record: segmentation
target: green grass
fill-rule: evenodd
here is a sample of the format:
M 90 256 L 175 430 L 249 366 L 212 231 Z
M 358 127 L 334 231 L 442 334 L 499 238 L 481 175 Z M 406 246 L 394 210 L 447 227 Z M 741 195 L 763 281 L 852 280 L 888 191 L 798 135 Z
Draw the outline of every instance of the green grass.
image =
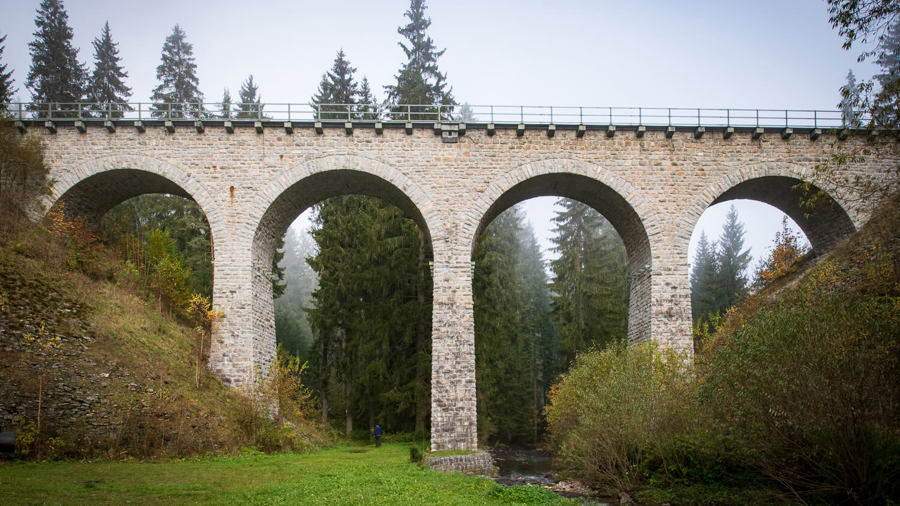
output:
M 381 447 L 337 447 L 305 455 L 288 454 L 248 456 L 171 461 L 8 463 L 0 465 L 0 496 L 5 504 L 39 503 L 62 504 L 119 504 L 123 503 L 160 504 L 204 503 L 209 504 L 574 504 L 570 501 L 538 487 L 505 487 L 488 480 L 455 473 L 439 473 L 416 466 L 408 461 L 408 446 L 403 444 L 386 444 Z

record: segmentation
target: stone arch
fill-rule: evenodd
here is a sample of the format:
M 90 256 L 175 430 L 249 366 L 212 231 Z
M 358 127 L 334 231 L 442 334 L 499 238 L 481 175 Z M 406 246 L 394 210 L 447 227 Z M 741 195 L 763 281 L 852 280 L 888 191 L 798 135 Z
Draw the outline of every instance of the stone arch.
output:
M 481 193 L 468 213 L 465 232 L 472 250 L 485 227 L 500 213 L 520 201 L 539 196 L 560 196 L 581 201 L 596 209 L 608 219 L 625 243 L 631 286 L 628 329 L 629 341 L 642 341 L 650 338 L 651 310 L 651 282 L 650 277 L 653 255 L 652 240 L 663 232 L 660 221 L 648 200 L 632 185 L 611 170 L 583 161 L 568 159 L 549 159 L 522 165 L 495 179 L 486 190 Z
M 396 205 L 418 223 L 430 241 L 432 233 L 439 233 L 443 230 L 435 207 L 426 193 L 403 173 L 375 159 L 352 155 L 331 155 L 302 162 L 274 178 L 260 191 L 259 198 L 251 208 L 250 222 L 256 224 L 253 237 L 254 249 L 258 244 L 268 246 L 271 241 L 280 238 L 297 215 L 294 210 L 307 208 L 320 201 L 333 196 L 349 194 L 362 194 L 382 198 Z
M 441 230 L 435 207 L 425 193 L 403 173 L 377 160 L 351 155 L 333 155 L 306 161 L 275 177 L 260 192 L 259 197 L 251 207 L 249 223 L 255 224 L 251 243 L 252 279 L 252 331 L 254 358 L 253 362 L 265 371 L 275 356 L 274 302 L 271 289 L 271 264 L 276 244 L 299 213 L 318 202 L 337 195 L 360 194 L 382 198 L 396 205 L 417 223 L 425 235 L 426 241 L 431 242 L 432 232 Z
M 206 215 L 213 237 L 218 237 L 217 228 L 222 218 L 215 201 L 207 189 L 187 172 L 165 161 L 143 156 L 131 155 L 116 155 L 91 160 L 77 167 L 55 168 L 51 173 L 54 183 L 50 194 L 46 199 L 44 208 L 48 209 L 62 204 L 67 214 L 84 216 L 89 224 L 97 224 L 102 216 L 115 205 L 137 196 L 150 193 L 167 193 L 195 200 Z
M 811 213 L 801 207 L 801 195 L 793 186 L 803 182 L 813 183 L 813 191 L 819 191 L 811 169 L 795 164 L 758 164 L 737 169 L 714 181 L 696 195 L 682 217 L 676 237 L 676 251 L 687 252 L 691 236 L 701 215 L 711 205 L 737 199 L 749 199 L 769 204 L 783 212 L 796 222 L 811 243 L 814 254 L 824 254 L 853 232 L 861 225 L 861 215 L 847 211 L 848 207 L 842 203 L 846 197 L 834 192 Z

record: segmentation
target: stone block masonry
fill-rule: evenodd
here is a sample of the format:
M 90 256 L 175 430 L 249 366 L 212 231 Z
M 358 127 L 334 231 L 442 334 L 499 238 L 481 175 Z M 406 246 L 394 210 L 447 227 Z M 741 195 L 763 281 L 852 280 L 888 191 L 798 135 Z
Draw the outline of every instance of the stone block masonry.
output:
M 853 197 L 846 189 L 826 187 L 836 203 L 818 215 L 806 217 L 791 186 L 803 180 L 823 187 L 826 182 L 815 180 L 815 166 L 830 162 L 833 154 L 851 152 L 865 156 L 838 169 L 840 174 L 875 179 L 890 173 L 900 161 L 896 144 L 873 145 L 863 134 L 841 140 L 826 132 L 814 141 L 809 136 L 737 131 L 728 137 L 711 129 L 698 137 L 691 131 L 648 130 L 643 133 L 560 130 L 551 137 L 539 129 L 497 129 L 491 136 L 483 125 L 471 125 L 451 144 L 428 128 L 404 129 L 327 128 L 318 133 L 313 127 L 266 128 L 260 133 L 251 125 L 234 125 L 230 132 L 218 127 L 177 126 L 171 133 L 163 125 L 147 124 L 144 129 L 87 127 L 84 132 L 61 121 L 54 134 L 43 128 L 29 128 L 27 134 L 40 137 L 55 185 L 47 205 L 64 204 L 66 211 L 97 219 L 116 204 L 141 193 L 167 192 L 193 198 L 206 213 L 214 243 L 214 304 L 225 315 L 213 338 L 209 367 L 227 384 L 240 389 L 264 374 L 275 355 L 274 313 L 269 273 L 274 246 L 294 218 L 311 205 L 334 195 L 357 193 L 384 198 L 399 206 L 424 229 L 433 250 L 432 450 L 476 450 L 476 398 L 471 256 L 477 236 L 498 213 L 521 200 L 544 195 L 574 198 L 595 207 L 612 223 L 625 242 L 631 279 L 628 339 L 635 342 L 652 339 L 689 355 L 692 351 L 688 243 L 696 222 L 709 204 L 746 197 L 775 205 L 799 223 L 817 251 L 825 251 L 866 221 L 868 210 L 850 207 Z

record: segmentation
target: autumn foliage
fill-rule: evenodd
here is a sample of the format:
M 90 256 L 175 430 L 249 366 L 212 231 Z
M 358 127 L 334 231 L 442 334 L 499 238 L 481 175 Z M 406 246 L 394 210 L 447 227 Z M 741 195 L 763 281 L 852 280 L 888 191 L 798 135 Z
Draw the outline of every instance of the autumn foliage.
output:
M 754 284 L 758 289 L 769 285 L 789 272 L 796 262 L 808 253 L 808 249 L 801 241 L 801 236 L 789 228 L 787 215 L 782 218 L 782 229 L 776 233 L 772 250 L 769 256 L 757 269 Z

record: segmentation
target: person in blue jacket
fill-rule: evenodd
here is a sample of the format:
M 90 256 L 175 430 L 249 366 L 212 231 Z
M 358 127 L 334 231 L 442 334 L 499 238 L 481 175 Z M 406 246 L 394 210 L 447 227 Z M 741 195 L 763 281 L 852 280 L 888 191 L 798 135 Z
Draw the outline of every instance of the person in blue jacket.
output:
M 381 440 L 383 433 L 381 426 L 377 423 L 373 431 L 373 436 L 374 434 L 376 448 L 381 446 Z

